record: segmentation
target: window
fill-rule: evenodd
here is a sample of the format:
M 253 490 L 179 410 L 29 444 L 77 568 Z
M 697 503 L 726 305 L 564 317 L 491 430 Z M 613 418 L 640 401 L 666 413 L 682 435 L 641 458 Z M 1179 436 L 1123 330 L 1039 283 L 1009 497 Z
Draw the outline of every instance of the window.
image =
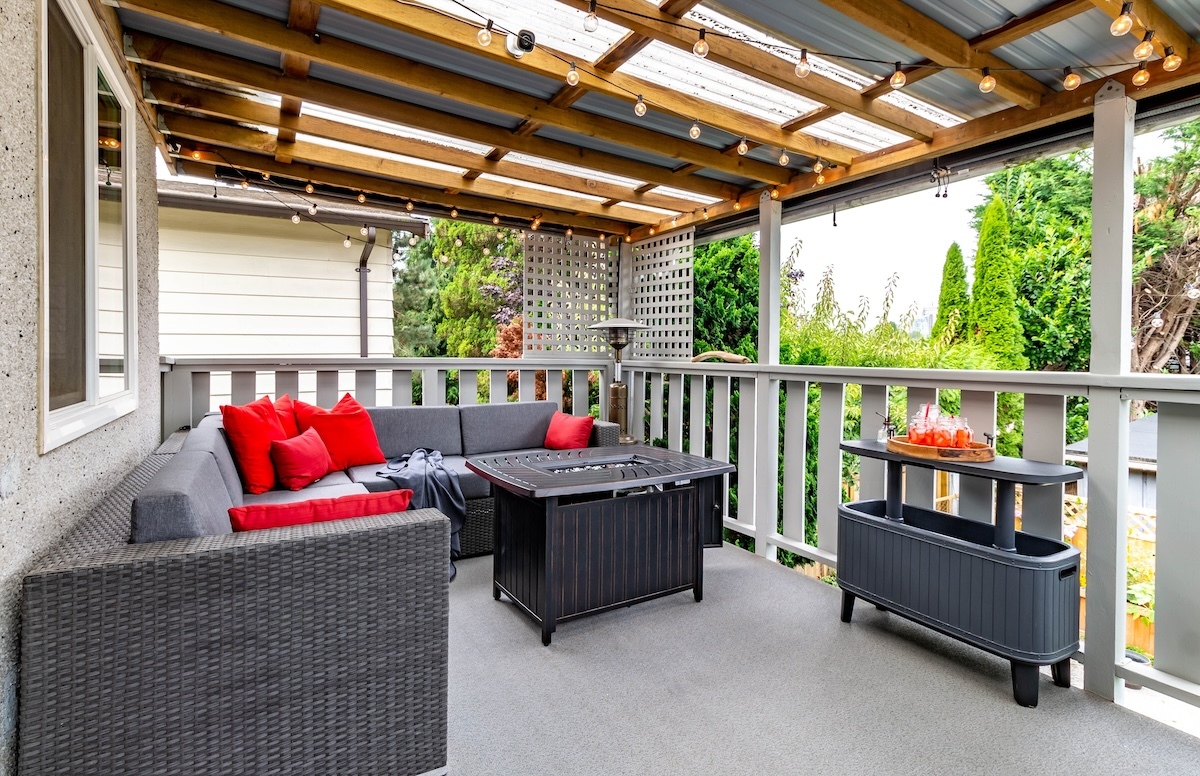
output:
M 130 125 L 132 99 L 110 61 L 86 4 L 75 0 L 48 0 L 44 19 L 41 208 L 41 429 L 40 448 L 44 453 L 136 409 L 135 228 L 134 143 Z

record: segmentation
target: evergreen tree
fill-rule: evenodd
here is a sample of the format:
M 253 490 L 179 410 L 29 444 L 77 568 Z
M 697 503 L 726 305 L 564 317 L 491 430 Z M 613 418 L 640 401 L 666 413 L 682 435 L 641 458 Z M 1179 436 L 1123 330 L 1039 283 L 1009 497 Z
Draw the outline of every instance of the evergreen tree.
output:
M 694 348 L 696 354 L 712 350 L 725 350 L 757 359 L 759 255 L 751 234 L 699 246 L 695 251 L 693 272 L 694 282 Z
M 438 289 L 442 272 L 439 264 L 432 256 L 430 241 L 419 242 L 415 247 L 408 247 L 408 233 L 393 232 L 393 257 L 394 356 L 399 357 L 428 357 L 444 355 L 444 343 L 436 335 L 436 329 L 441 319 Z
M 936 319 L 931 333 L 934 338 L 940 337 L 948 325 L 954 323 L 949 340 L 958 341 L 964 339 L 970 302 L 966 279 L 966 269 L 961 250 L 955 241 L 948 250 L 944 265 Z
M 497 347 L 497 327 L 508 325 L 517 314 L 522 292 L 523 252 L 519 233 L 494 226 L 457 221 L 436 220 L 429 242 L 432 255 L 448 268 L 448 278 L 440 286 L 439 300 L 443 318 L 437 327 L 437 335 L 444 340 L 447 356 L 461 358 L 485 357 Z
M 980 228 L 979 244 L 975 260 L 975 272 L 969 319 L 969 335 L 971 339 L 993 354 L 1003 369 L 1024 370 L 1029 366 L 1025 352 L 1025 339 L 1018 312 L 1009 244 L 1009 228 L 1007 212 L 1003 200 L 996 195 L 984 212 Z

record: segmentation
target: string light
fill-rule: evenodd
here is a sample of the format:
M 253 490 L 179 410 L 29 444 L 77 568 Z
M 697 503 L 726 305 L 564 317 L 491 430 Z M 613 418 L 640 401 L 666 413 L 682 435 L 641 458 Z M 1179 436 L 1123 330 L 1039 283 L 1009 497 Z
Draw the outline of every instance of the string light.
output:
M 895 62 L 895 69 L 889 80 L 890 86 L 894 89 L 901 89 L 906 83 L 906 76 L 902 69 L 902 64 L 899 62 Z
M 1065 90 L 1072 91 L 1079 87 L 1083 79 L 1077 74 L 1073 72 L 1072 68 L 1069 66 L 1064 68 L 1063 86 Z
M 408 241 L 409 246 L 416 246 L 418 242 L 418 238 L 414 235 L 411 235 Z
M 248 190 L 250 186 L 249 181 L 244 179 L 243 179 L 240 184 L 241 188 L 244 190 Z
M 565 79 L 567 84 L 571 86 L 577 86 L 580 82 L 580 76 L 576 68 L 576 64 L 572 62 Z
M 632 235 L 627 233 L 624 237 L 624 242 L 628 244 L 632 242 Z
M 483 255 L 486 256 L 490 255 L 490 248 L 489 248 L 485 246 L 482 250 Z
M 201 159 L 201 154 L 199 150 L 194 150 L 191 154 L 192 159 L 197 160 Z
M 1138 61 L 1143 61 L 1148 59 L 1153 55 L 1154 51 L 1153 42 L 1154 34 L 1154 30 L 1147 30 L 1141 42 L 1135 48 L 1133 54 L 1134 58 Z
M 411 201 L 407 201 L 405 206 L 406 210 L 411 212 L 414 208 L 414 203 L 410 200 Z
M 1155 329 L 1163 328 L 1164 322 L 1159 312 L 1155 312 L 1154 316 L 1150 322 L 1150 326 Z
M 704 220 L 708 220 L 709 218 L 708 208 L 706 206 L 703 210 L 703 216 Z
M 365 203 L 367 199 L 365 193 L 360 192 L 357 197 L 357 201 L 361 204 Z
M 997 81 L 995 77 L 990 74 L 990 69 L 985 67 L 982 71 L 983 76 L 979 84 L 979 90 L 984 93 L 991 93 L 997 87 Z
M 781 153 L 779 157 L 778 162 L 781 166 L 786 166 L 790 163 L 790 158 L 785 149 Z
M 1133 6 L 1133 2 L 1123 2 L 1120 14 L 1114 19 L 1110 26 L 1110 32 L 1113 36 L 1118 37 L 1125 35 L 1131 31 L 1134 23 L 1131 14 Z
M 499 225 L 500 221 L 500 217 L 498 215 L 494 215 L 492 219 L 493 226 L 494 225 Z
M 313 194 L 315 190 L 314 185 L 310 182 L 305 185 L 305 192 L 309 194 Z
M 566 230 L 565 235 L 568 239 L 572 238 L 573 234 L 573 229 L 569 227 Z
M 455 247 L 462 247 L 463 243 L 462 239 L 460 238 L 455 238 L 454 243 Z
M 693 54 L 700 58 L 706 58 L 710 50 L 710 46 L 706 40 L 706 29 L 700 29 L 698 39 L 692 49 Z
M 778 199 L 780 195 L 777 188 L 772 188 L 770 191 L 770 195 L 771 199 Z
M 1185 284 L 1185 294 L 1187 299 L 1195 301 L 1195 300 L 1200 299 L 1200 288 L 1190 283 Z
M 744 136 L 740 141 L 736 149 L 738 154 L 743 156 L 747 154 L 749 150 L 749 146 L 746 138 Z
M 308 211 L 309 215 L 315 216 L 317 212 L 317 206 L 314 204 L 309 204 Z
M 299 224 L 301 221 L 301 216 L 297 213 L 292 213 L 291 220 L 293 224 Z
M 1164 50 L 1165 54 L 1162 65 L 1164 71 L 1168 72 L 1172 72 L 1178 69 L 1182 63 L 1182 57 L 1175 53 L 1173 46 L 1166 46 Z
M 270 172 L 266 171 L 265 171 L 261 173 L 261 174 L 264 181 L 269 181 L 270 179 Z
M 734 206 L 735 211 L 740 211 L 740 210 L 742 206 L 740 200 L 739 201 L 735 201 Z
M 812 168 L 814 173 L 819 173 L 825 168 L 820 158 L 817 158 Z
M 795 73 L 798 78 L 806 78 L 810 73 L 812 69 L 807 57 L 807 49 L 802 49 L 800 58 L 795 68 Z
M 693 124 L 689 130 L 689 137 L 694 140 L 698 139 L 701 134 L 701 127 L 696 119 Z
M 824 175 L 823 174 L 819 174 L 817 179 L 817 183 L 819 184 L 823 184 L 826 180 Z
M 635 103 L 634 110 L 635 114 L 639 117 L 644 117 L 647 111 L 647 106 L 641 94 L 637 95 L 637 102 Z
M 596 32 L 599 26 L 599 20 L 596 12 L 597 0 L 590 0 L 589 5 L 589 12 L 585 18 L 583 26 L 585 31 L 591 33 Z
M 456 208 L 452 208 L 450 212 L 451 219 L 452 218 L 457 218 L 459 214 L 459 213 Z
M 342 243 L 344 248 L 349 248 L 353 245 L 350 236 L 346 236 Z
M 1146 85 L 1150 79 L 1150 75 L 1145 63 L 1143 63 L 1132 79 L 1132 83 L 1136 86 L 1140 87 Z
M 360 229 L 360 235 L 366 237 L 369 233 L 369 228 L 365 223 Z
M 492 43 L 493 37 L 492 31 L 493 27 L 493 20 L 488 19 L 485 27 L 479 30 L 477 34 L 477 40 L 480 46 L 487 47 Z

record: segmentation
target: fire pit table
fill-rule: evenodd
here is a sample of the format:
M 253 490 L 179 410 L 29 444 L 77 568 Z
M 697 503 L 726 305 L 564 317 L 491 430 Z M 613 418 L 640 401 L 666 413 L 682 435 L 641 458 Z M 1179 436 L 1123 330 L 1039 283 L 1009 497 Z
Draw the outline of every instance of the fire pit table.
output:
M 493 595 L 498 600 L 503 593 L 541 626 L 543 644 L 549 645 L 556 623 L 691 589 L 697 602 L 702 600 L 703 547 L 720 545 L 722 476 L 736 471 L 731 464 L 639 444 L 619 447 L 488 455 L 468 459 L 466 466 L 495 485 Z

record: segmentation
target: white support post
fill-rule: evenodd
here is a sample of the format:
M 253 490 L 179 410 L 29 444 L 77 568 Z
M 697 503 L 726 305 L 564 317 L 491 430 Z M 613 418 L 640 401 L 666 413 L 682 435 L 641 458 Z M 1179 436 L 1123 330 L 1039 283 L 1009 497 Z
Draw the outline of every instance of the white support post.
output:
M 1121 703 L 1125 681 L 1115 674 L 1115 666 L 1124 659 L 1125 640 L 1128 449 L 1129 402 L 1117 388 L 1096 388 L 1089 392 L 1089 413 L 1087 622 L 1084 683 L 1086 690 Z M 1094 113 L 1094 151 L 1091 310 L 1091 372 L 1098 374 L 1118 376 L 1129 373 L 1131 336 L 1134 101 L 1125 96 L 1123 85 L 1111 80 L 1096 93 Z
M 759 223 L 760 234 L 759 241 L 760 262 L 759 273 L 759 301 L 758 363 L 765 365 L 779 364 L 780 354 L 780 309 L 781 305 L 780 286 L 781 262 L 781 231 L 782 217 L 781 202 L 772 199 L 766 191 L 760 196 Z

